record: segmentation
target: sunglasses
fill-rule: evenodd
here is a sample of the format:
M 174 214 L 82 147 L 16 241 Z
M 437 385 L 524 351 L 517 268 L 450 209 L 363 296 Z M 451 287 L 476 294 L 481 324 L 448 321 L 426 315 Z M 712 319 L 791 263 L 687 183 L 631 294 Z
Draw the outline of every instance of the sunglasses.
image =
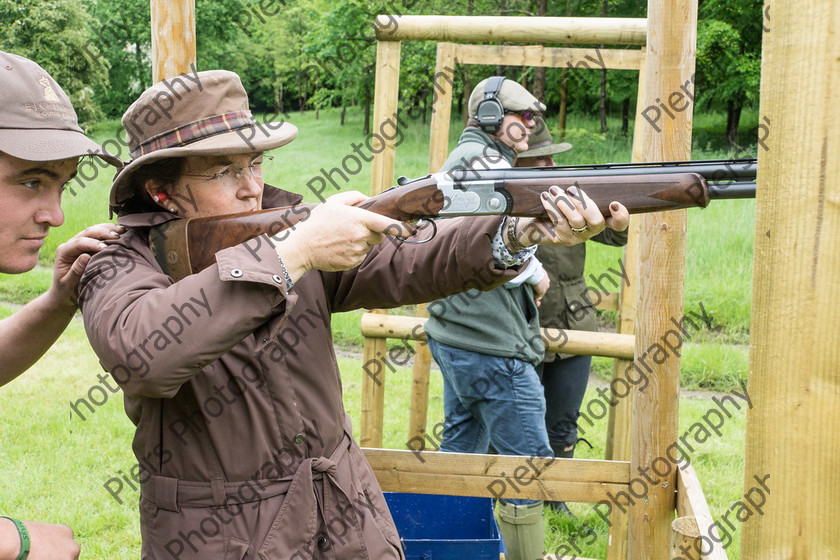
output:
M 533 111 L 529 110 L 522 111 L 505 111 L 506 114 L 514 114 L 520 117 L 524 121 L 529 121 L 534 120 L 537 115 L 537 113 Z

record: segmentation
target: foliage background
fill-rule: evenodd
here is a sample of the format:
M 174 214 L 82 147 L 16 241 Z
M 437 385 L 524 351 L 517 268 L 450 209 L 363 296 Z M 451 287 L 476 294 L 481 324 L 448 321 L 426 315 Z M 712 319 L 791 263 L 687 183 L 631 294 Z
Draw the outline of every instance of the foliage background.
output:
M 221 68 L 239 73 L 255 111 L 299 111 L 340 106 L 342 123 L 347 110 L 369 113 L 372 100 L 375 45 L 370 24 L 376 14 L 509 15 L 646 17 L 645 0 L 450 0 L 390 0 L 386 2 L 307 0 L 196 0 L 197 69 L 202 70 Z M 84 123 L 90 125 L 104 117 L 118 118 L 135 97 L 151 83 L 151 42 L 149 1 L 139 0 L 0 0 L 0 49 L 32 58 L 44 66 L 69 93 Z M 759 0 L 700 0 L 697 50 L 697 108 L 727 112 L 727 123 L 713 141 L 735 148 L 742 146 L 738 136 L 754 137 L 757 120 L 741 123 L 741 110 L 757 106 L 762 24 L 765 17 Z M 605 87 L 601 89 L 601 72 L 513 67 L 459 66 L 454 95 L 462 112 L 464 91 L 491 73 L 502 73 L 541 94 L 553 114 L 560 108 L 561 80 L 566 79 L 569 113 L 616 115 L 636 103 L 636 72 L 606 71 Z M 400 99 L 403 107 L 424 107 L 428 113 L 433 94 L 429 79 L 434 73 L 435 51 L 434 42 L 414 41 L 403 44 Z M 368 118 L 363 120 L 363 132 L 368 132 Z M 601 133 L 605 132 L 606 120 L 602 117 Z

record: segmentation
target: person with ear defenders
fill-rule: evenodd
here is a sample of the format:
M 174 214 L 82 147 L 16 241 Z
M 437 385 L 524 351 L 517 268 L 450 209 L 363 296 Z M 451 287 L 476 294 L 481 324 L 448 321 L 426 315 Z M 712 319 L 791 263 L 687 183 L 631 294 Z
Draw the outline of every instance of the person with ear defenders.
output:
M 585 293 L 588 289 L 584 276 L 586 244 L 567 247 L 538 247 L 537 253 L 550 279 L 550 288 L 543 298 L 540 308 L 540 325 L 547 328 L 598 331 L 594 306 Z M 587 440 L 578 437 L 577 422 L 588 381 L 592 356 L 575 356 L 566 354 L 546 353 L 544 360 L 537 368 L 543 384 L 547 407 L 545 421 L 549 439 L 555 457 L 572 458 L 578 442 Z M 529 150 L 518 154 L 515 165 L 519 167 L 544 167 L 555 166 L 554 156 L 573 148 L 569 143 L 554 143 L 544 121 L 538 117 L 536 131 L 529 136 Z M 622 246 L 627 244 L 627 232 L 606 229 L 591 239 L 609 246 Z M 564 502 L 548 502 L 547 506 L 570 517 L 574 517 Z
M 442 452 L 487 453 L 490 445 L 502 455 L 554 457 L 545 426 L 545 398 L 535 367 L 542 362 L 544 351 L 537 310 L 541 298 L 548 288 L 548 276 L 530 250 L 511 242 L 510 247 L 522 250 L 510 256 L 522 259 L 532 256 L 527 266 L 514 280 L 485 293 L 476 289 L 430 303 L 427 307 L 430 317 L 425 325 L 429 347 L 442 372 L 445 420 L 441 448 Z M 544 105 L 518 83 L 495 75 L 479 83 L 471 94 L 468 107 L 470 119 L 457 144 L 440 170 L 454 176 L 468 170 L 511 167 L 517 154 L 528 149 L 529 137 L 537 125 L 535 117 L 545 109 Z M 517 498 L 515 491 L 499 497 L 499 523 L 509 560 L 533 560 L 543 556 L 543 502 Z M 510 239 L 517 239 L 518 218 L 508 218 L 501 226 Z M 579 228 L 572 233 L 581 234 L 586 228 Z

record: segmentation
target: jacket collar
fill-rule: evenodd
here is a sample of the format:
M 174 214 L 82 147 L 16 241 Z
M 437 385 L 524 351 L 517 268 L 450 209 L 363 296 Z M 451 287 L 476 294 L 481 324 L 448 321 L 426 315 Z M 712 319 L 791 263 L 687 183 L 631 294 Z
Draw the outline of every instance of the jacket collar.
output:
M 516 152 L 510 147 L 476 127 L 468 126 L 463 131 L 459 139 L 458 143 L 475 142 L 491 146 L 495 149 L 512 165 L 516 157 Z

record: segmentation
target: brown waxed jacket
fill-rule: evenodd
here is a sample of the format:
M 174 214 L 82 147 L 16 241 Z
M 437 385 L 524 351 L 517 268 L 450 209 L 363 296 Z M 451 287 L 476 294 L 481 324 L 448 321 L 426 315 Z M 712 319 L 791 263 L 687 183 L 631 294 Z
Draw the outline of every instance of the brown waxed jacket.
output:
M 119 220 L 131 229 L 90 260 L 80 285 L 80 301 L 88 337 L 102 364 L 125 391 L 125 410 L 136 427 L 133 449 L 141 467 L 140 512 L 144 559 L 370 559 L 403 558 L 397 535 L 377 481 L 350 433 L 350 421 L 343 408 L 341 381 L 331 338 L 330 313 L 365 307 L 383 307 L 434 300 L 479 284 L 485 290 L 515 277 L 517 270 L 494 270 L 490 243 L 501 221 L 494 217 L 442 220 L 435 241 L 421 246 L 388 241 L 376 247 L 360 267 L 342 273 L 307 272 L 287 294 L 282 269 L 266 237 L 217 252 L 217 264 L 175 283 L 161 271 L 147 244 L 147 226 L 173 218 L 163 212 L 131 215 Z M 267 208 L 298 203 L 301 197 L 266 186 L 263 205 Z

